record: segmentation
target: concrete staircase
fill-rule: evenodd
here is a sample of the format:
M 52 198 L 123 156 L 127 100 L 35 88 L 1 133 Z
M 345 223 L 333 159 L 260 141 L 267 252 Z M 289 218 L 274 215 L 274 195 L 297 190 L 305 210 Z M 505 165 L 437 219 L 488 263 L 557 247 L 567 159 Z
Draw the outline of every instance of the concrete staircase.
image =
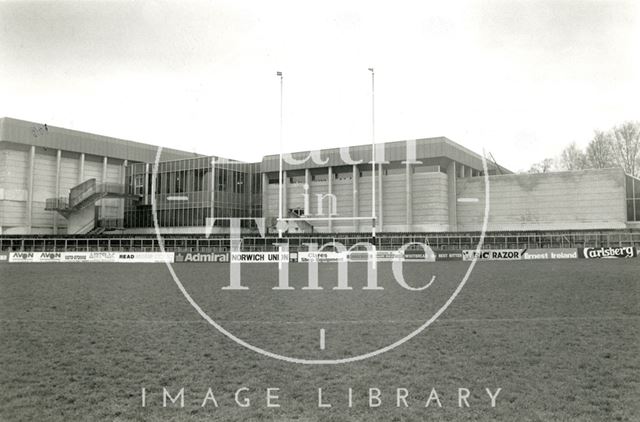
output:
M 314 229 L 313 225 L 309 221 L 305 221 L 304 216 L 303 218 L 300 213 L 302 211 L 296 212 L 296 210 L 289 210 L 288 214 L 288 218 L 293 218 L 296 220 L 289 220 L 289 232 L 291 232 L 291 226 L 295 226 L 298 228 L 298 232 L 307 233 L 313 233 Z
M 97 183 L 95 179 L 89 179 L 71 189 L 68 197 L 50 198 L 46 200 L 45 206 L 45 210 L 58 212 L 68 220 L 67 234 L 89 234 L 100 228 L 103 232 L 105 227 L 98 227 L 95 209 L 95 203 L 100 200 L 106 198 L 129 198 L 140 199 L 139 195 L 126 194 L 124 184 L 112 183 Z

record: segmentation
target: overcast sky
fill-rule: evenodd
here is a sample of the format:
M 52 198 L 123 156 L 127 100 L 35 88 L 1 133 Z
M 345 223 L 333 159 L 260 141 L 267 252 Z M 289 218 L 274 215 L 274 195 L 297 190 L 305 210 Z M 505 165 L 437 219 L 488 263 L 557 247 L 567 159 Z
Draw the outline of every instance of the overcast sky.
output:
M 371 80 L 367 67 L 376 68 L 376 137 L 378 142 L 439 136 L 447 137 L 475 151 L 489 150 L 500 164 L 513 170 L 526 169 L 534 162 L 558 154 L 563 146 L 574 141 L 586 146 L 595 129 L 607 129 L 621 121 L 640 119 L 640 6 L 638 1 L 479 1 L 468 2 L 266 1 L 152 2 L 0 2 L 0 115 L 181 149 L 251 161 L 278 151 L 280 90 L 276 71 L 284 72 L 284 150 L 292 151 L 370 143 Z

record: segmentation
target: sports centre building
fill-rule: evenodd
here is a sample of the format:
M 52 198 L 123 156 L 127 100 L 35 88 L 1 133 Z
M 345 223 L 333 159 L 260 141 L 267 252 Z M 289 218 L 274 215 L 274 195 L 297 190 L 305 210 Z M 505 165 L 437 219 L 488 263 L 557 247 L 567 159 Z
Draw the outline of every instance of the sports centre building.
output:
M 377 233 L 411 232 L 432 233 L 479 232 L 482 228 L 485 206 L 485 181 L 482 156 L 444 137 L 376 144 L 376 173 L 372 177 L 372 145 L 318 151 L 311 157 L 305 152 L 291 154 L 283 164 L 281 186 L 279 155 L 265 156 L 261 162 L 249 163 L 163 148 L 153 179 L 157 150 L 155 146 L 8 118 L 0 118 L 0 236 L 21 235 L 93 235 L 105 233 L 128 235 L 149 235 L 154 233 L 154 201 L 158 225 L 164 234 L 202 235 L 208 225 L 213 232 L 226 232 L 230 218 L 242 218 L 244 231 L 256 230 L 254 218 L 264 218 L 269 232 L 275 232 L 281 197 L 283 216 L 288 219 L 287 233 L 371 233 L 374 213 Z M 608 230 L 634 231 L 640 227 L 640 181 L 617 168 L 536 174 L 516 174 L 489 161 L 490 209 L 487 229 L 494 232 Z M 372 182 L 376 184 L 374 202 Z

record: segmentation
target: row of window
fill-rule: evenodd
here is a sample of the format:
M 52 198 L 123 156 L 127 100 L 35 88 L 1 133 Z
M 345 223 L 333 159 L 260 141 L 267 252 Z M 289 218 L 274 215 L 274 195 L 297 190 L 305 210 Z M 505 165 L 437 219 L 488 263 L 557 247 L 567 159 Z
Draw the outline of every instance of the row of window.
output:
M 166 173 L 157 173 L 155 194 L 170 193 L 177 193 L 210 191 L 210 186 L 211 182 L 209 169 L 198 169 L 194 170 L 184 170 Z M 222 192 L 243 193 L 248 192 L 256 194 L 261 192 L 261 178 L 260 174 L 247 174 L 247 173 L 223 169 L 216 169 L 214 180 L 216 191 Z M 145 174 L 136 174 L 133 178 L 133 184 L 131 179 L 129 179 L 130 192 L 140 196 L 152 191 L 152 179 L 150 175 L 147 188 L 145 192 Z
M 440 171 L 440 166 L 423 166 L 421 167 L 412 167 L 412 173 L 431 173 Z M 389 168 L 382 168 L 382 176 L 393 175 L 404 175 L 406 171 L 404 168 L 394 167 Z M 352 180 L 353 176 L 353 172 L 333 172 L 332 174 L 333 180 Z M 328 173 L 312 173 L 310 175 L 310 181 L 315 182 L 326 182 L 328 179 Z M 287 178 L 288 183 L 293 184 L 300 184 L 305 183 L 305 175 L 298 175 L 290 176 L 288 173 Z M 270 176 L 268 183 L 271 184 L 279 184 L 279 175 L 276 173 Z M 372 173 L 371 170 L 364 169 L 359 171 L 359 177 L 370 177 Z
M 211 217 L 211 208 L 187 208 L 183 209 L 157 210 L 158 227 L 186 227 L 193 226 L 204 227 L 206 224 L 206 219 Z M 255 206 L 247 209 L 243 208 L 214 207 L 214 216 L 223 220 L 215 222 L 214 225 L 219 226 L 228 226 L 228 218 L 247 218 L 251 217 L 256 218 L 262 217 L 262 211 L 261 206 Z M 139 206 L 125 211 L 125 227 L 130 228 L 147 228 L 154 227 L 154 223 L 153 214 L 150 206 Z

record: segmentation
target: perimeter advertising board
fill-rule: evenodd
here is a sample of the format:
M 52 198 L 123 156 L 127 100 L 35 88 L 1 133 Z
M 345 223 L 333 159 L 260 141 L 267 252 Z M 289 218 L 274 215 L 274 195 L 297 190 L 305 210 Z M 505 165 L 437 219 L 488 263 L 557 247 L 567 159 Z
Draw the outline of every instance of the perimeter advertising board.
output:
M 522 259 L 525 249 L 488 249 L 484 250 L 480 250 L 478 253 L 476 250 L 462 250 L 462 259 L 465 261 L 472 261 L 476 256 L 478 260 L 518 260 Z
M 580 258 L 593 259 L 598 259 L 629 258 L 633 258 L 638 256 L 636 247 L 632 246 L 627 246 L 623 247 L 611 247 L 589 248 L 578 248 L 578 255 Z
M 331 251 L 325 252 L 317 252 L 300 251 L 298 254 L 298 262 L 344 262 L 346 259 L 346 254 L 344 253 Z
M 461 250 L 453 250 L 449 251 L 435 251 L 436 257 L 436 261 L 459 261 L 463 260 L 463 254 Z
M 397 250 L 393 251 L 388 251 L 376 250 L 376 260 L 380 262 L 386 262 L 400 260 L 404 260 L 404 254 L 400 251 Z M 373 252 L 363 251 L 352 251 L 347 253 L 346 257 L 347 261 L 352 262 L 366 262 L 373 258 L 372 257 Z
M 302 251 L 298 253 L 298 262 L 318 262 L 322 263 L 335 262 L 367 262 L 371 257 L 374 252 L 364 251 L 358 251 L 336 252 L 335 251 L 321 252 L 314 251 L 314 252 Z M 400 251 L 383 251 L 377 250 L 376 255 L 377 261 L 382 262 L 387 262 L 407 259 L 406 256 Z M 425 260 L 424 252 L 421 258 L 419 257 L 413 258 Z
M 405 249 L 402 257 L 404 260 L 408 260 L 412 261 L 415 260 L 422 261 L 433 262 L 437 260 L 437 254 L 429 247 L 424 248 L 414 249 Z
M 289 253 L 287 252 L 230 252 L 230 258 L 231 262 L 248 263 L 269 263 L 273 262 L 276 263 L 282 261 L 289 261 Z
M 183 252 L 175 252 L 175 262 L 178 263 L 228 263 L 230 258 L 228 252 L 217 253 Z
M 574 248 L 545 248 L 543 249 L 527 249 L 523 254 L 523 259 L 527 260 L 548 259 L 578 259 L 578 250 Z
M 12 252 L 9 255 L 9 263 L 160 263 L 168 261 L 174 262 L 174 252 L 165 253 L 157 252 Z

